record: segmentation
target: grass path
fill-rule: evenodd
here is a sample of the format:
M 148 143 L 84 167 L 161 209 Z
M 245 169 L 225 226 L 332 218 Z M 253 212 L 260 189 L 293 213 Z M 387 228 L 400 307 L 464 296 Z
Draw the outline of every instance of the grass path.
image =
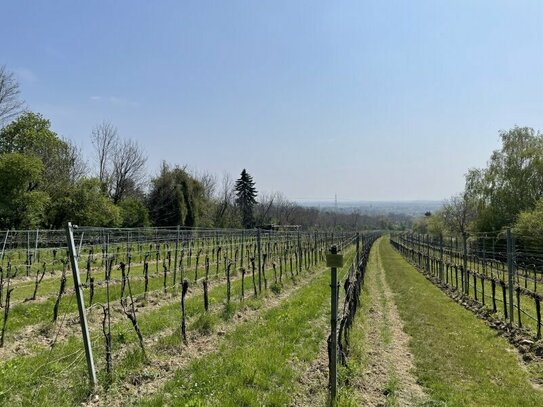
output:
M 381 260 L 387 283 L 394 294 L 394 299 L 406 332 L 411 338 L 409 345 L 413 354 L 418 380 L 435 404 L 452 406 L 543 406 L 543 392 L 532 385 L 528 371 L 521 363 L 517 353 L 503 338 L 499 337 L 480 319 L 450 299 L 400 256 L 392 247 L 387 239 L 381 239 L 375 247 Z
M 427 400 L 427 396 L 417 381 L 414 371 L 414 359 L 409 348 L 409 336 L 403 331 L 403 324 L 394 300 L 392 292 L 385 279 L 380 252 L 378 246 L 380 241 L 376 242 L 369 257 L 362 296 L 362 306 L 358 311 L 351 335 L 351 350 L 348 360 L 348 367 L 340 369 L 340 390 L 338 400 L 338 406 L 370 406 L 417 405 Z

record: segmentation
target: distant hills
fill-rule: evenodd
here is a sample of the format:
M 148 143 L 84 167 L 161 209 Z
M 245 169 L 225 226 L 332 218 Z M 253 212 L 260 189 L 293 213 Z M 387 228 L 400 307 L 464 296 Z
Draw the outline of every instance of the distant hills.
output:
M 433 212 L 439 209 L 442 205 L 444 201 L 426 200 L 417 200 L 413 201 L 337 201 L 337 211 L 347 213 L 357 212 L 362 214 L 375 215 L 397 214 L 401 214 L 415 217 L 424 215 L 427 211 Z M 298 201 L 299 205 L 307 207 L 314 207 L 321 210 L 332 211 L 336 210 L 335 202 L 327 201 Z

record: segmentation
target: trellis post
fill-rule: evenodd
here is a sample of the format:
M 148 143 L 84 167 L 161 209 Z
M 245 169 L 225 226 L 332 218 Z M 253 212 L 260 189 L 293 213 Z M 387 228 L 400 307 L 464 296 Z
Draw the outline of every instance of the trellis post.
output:
M 84 304 L 83 292 L 81 284 L 77 256 L 74 239 L 72 222 L 68 222 L 66 230 L 68 248 L 71 262 L 75 293 L 77 301 L 79 316 L 85 351 L 88 371 L 90 384 L 93 388 L 97 385 L 97 380 L 93 357 L 92 349 Z
M 508 289 L 509 321 L 512 325 L 514 321 L 514 301 L 513 297 L 514 287 L 514 269 L 513 260 L 514 244 L 510 227 L 507 230 L 507 254 L 508 276 Z

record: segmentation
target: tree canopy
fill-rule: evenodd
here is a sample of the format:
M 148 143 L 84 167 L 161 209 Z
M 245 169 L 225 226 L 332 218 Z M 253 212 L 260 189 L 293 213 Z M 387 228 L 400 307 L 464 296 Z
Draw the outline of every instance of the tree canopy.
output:
M 537 201 L 543 197 L 543 135 L 527 127 L 515 127 L 511 130 L 500 132 L 502 148 L 493 152 L 486 168 L 470 170 L 466 176 L 466 192 L 476 200 L 478 214 L 474 226 L 477 231 L 490 232 L 498 232 L 505 226 L 509 226 L 513 223 L 520 212 L 534 208 Z
M 202 184 L 183 169 L 177 166 L 172 168 L 167 164 L 163 163 L 160 175 L 151 181 L 152 186 L 149 194 L 148 203 L 151 219 L 154 225 L 161 226 L 173 225 L 194 226 L 198 224 L 205 198 Z

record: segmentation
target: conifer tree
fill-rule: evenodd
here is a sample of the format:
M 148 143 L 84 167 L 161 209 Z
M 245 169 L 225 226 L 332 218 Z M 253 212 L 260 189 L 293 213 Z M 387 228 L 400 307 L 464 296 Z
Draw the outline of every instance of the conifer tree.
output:
M 240 209 L 242 217 L 242 222 L 245 228 L 249 228 L 254 227 L 254 222 L 253 209 L 257 202 L 256 200 L 257 192 L 252 176 L 244 168 L 241 174 L 241 177 L 235 182 L 236 203 Z

